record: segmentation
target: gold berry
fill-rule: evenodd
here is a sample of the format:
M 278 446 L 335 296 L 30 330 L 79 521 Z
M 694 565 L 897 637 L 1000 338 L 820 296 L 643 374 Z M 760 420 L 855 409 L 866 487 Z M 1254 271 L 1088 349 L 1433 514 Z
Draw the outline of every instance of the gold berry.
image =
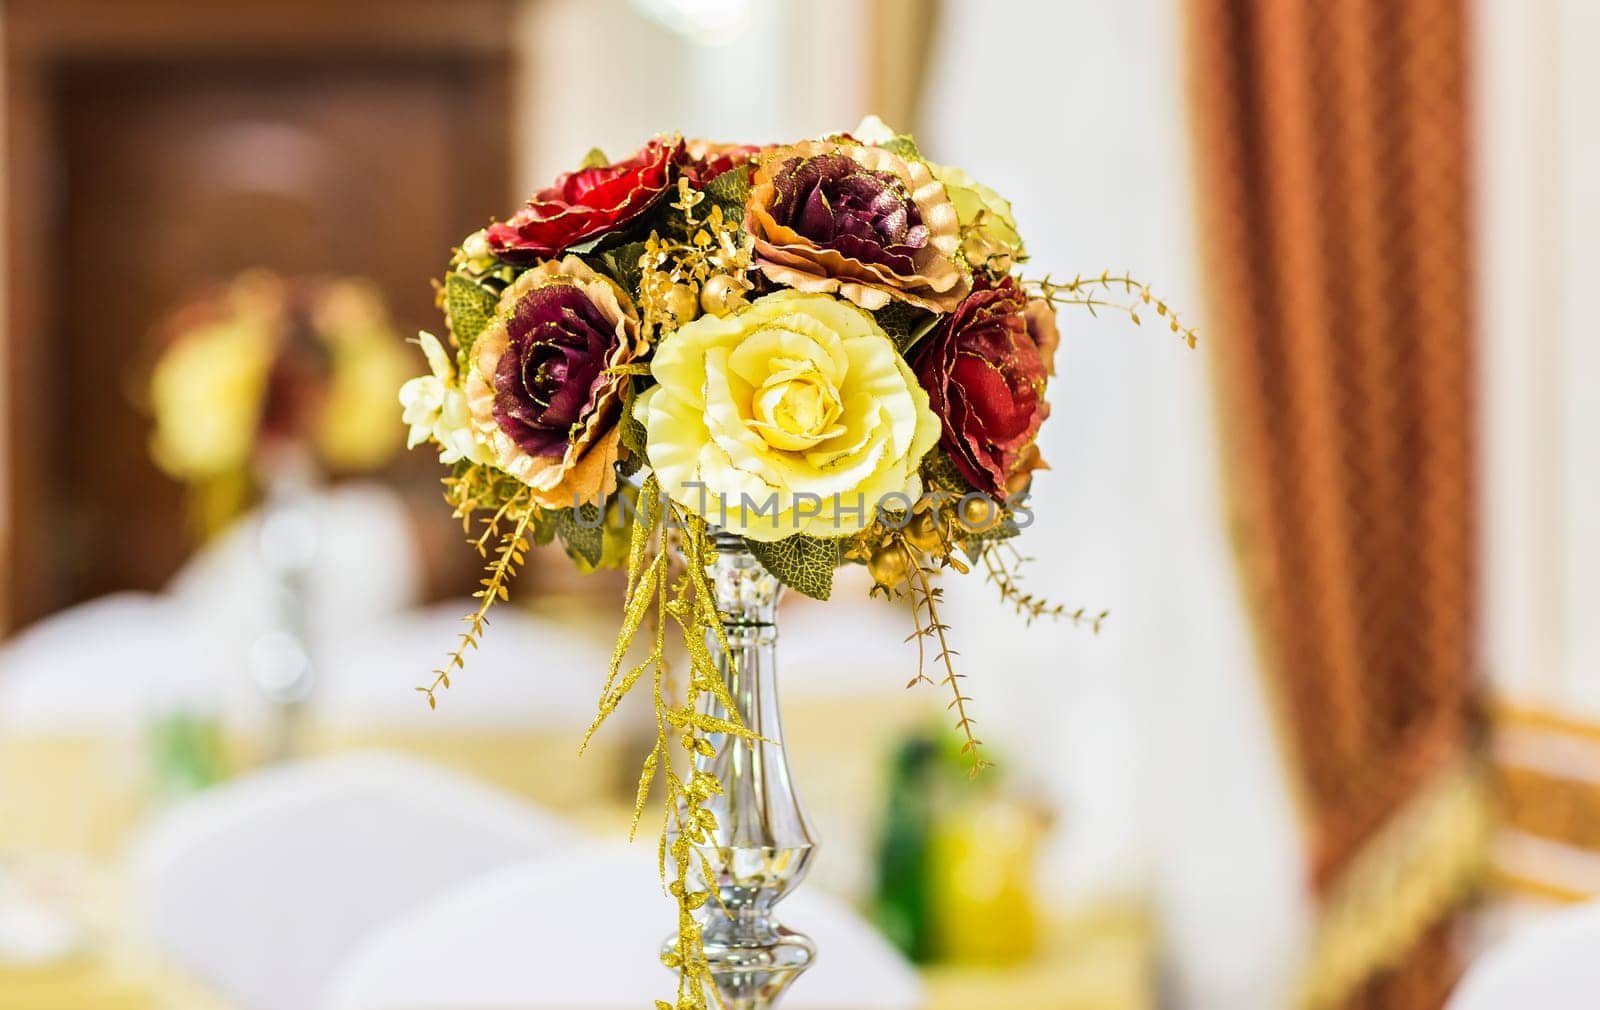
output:
M 707 279 L 700 293 L 700 305 L 708 313 L 719 316 L 726 315 L 746 303 L 745 292 L 737 279 L 730 275 L 720 274 Z
M 699 313 L 699 300 L 696 290 L 691 284 L 676 283 L 671 286 L 666 296 L 667 307 L 679 324 L 687 323 L 695 318 Z
M 935 554 L 942 553 L 943 544 L 938 524 L 931 510 L 915 513 L 904 530 L 905 538 L 918 549 Z
M 963 526 L 975 533 L 985 532 L 997 525 L 1001 512 L 1000 506 L 992 499 L 986 496 L 974 495 L 964 498 L 960 507 L 960 516 Z
M 886 545 L 874 551 L 868 563 L 868 570 L 877 584 L 892 588 L 904 580 L 908 571 L 908 564 L 906 550 L 898 545 Z

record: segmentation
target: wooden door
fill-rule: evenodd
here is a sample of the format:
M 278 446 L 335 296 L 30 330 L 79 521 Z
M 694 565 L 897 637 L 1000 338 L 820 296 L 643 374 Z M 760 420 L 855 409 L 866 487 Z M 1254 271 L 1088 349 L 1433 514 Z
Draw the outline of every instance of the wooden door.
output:
M 9 332 L 11 414 L 9 624 L 13 626 L 66 604 L 123 588 L 155 589 L 190 549 L 178 488 L 148 462 L 148 424 L 131 385 L 155 322 L 188 293 L 257 264 L 290 273 L 360 274 L 379 282 L 404 333 L 438 325 L 430 286 L 451 246 L 476 225 L 509 207 L 510 93 L 504 4 L 477 4 L 477 28 L 430 32 L 429 25 L 457 4 L 251 5 L 198 15 L 190 6 L 128 3 L 116 8 L 92 3 L 94 20 L 24 4 L 7 9 L 8 77 L 23 84 L 11 92 L 8 164 L 24 166 L 8 186 L 13 219 L 8 268 L 14 297 Z M 143 9 L 144 18 L 106 12 Z

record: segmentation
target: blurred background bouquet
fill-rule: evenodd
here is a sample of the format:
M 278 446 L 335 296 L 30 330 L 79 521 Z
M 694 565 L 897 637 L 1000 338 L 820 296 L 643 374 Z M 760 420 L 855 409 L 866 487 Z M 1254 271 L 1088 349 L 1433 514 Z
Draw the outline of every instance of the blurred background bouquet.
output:
M 375 285 L 360 279 L 285 278 L 260 268 L 242 273 L 226 284 L 177 308 L 160 326 L 161 349 L 151 371 L 147 401 L 154 425 L 150 452 L 163 471 L 187 486 L 193 518 L 201 535 L 215 534 L 278 483 L 371 472 L 384 466 L 400 446 L 399 435 L 383 423 L 390 412 L 394 387 L 409 371 L 409 357 Z

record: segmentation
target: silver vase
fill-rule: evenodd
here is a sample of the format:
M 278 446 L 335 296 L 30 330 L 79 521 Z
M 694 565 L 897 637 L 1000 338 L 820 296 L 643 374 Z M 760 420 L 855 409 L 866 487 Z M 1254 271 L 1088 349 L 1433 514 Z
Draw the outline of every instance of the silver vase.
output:
M 783 587 L 736 536 L 718 534 L 716 559 L 709 567 L 728 650 L 724 653 L 713 634 L 707 637 L 720 674 L 737 709 L 737 718 L 762 741 L 724 735 L 711 737 L 716 756 L 696 758 L 698 769 L 715 775 L 724 790 L 709 803 L 718 825 L 709 843 L 698 847 L 715 879 L 696 881 L 721 896 L 705 905 L 703 949 L 727 1010 L 760 1010 L 775 1006 L 786 988 L 813 963 L 817 952 L 810 938 L 781 926 L 774 917 L 775 905 L 800 884 L 818 844 L 798 800 L 784 744 L 776 672 L 776 608 Z M 707 712 L 724 719 L 733 715 L 708 694 Z

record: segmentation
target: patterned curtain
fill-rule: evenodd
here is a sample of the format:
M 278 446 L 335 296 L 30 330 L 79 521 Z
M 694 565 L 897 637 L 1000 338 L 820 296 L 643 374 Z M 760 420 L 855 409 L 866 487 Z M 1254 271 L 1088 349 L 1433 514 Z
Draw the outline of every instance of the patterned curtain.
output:
M 1466 0 L 1191 0 L 1190 49 L 1206 276 L 1215 295 L 1212 330 L 1241 552 L 1261 645 L 1299 792 L 1321 920 L 1305 975 L 1302 1006 L 1403 1010 L 1440 1007 L 1454 975 L 1450 924 L 1481 870 L 1488 815 L 1476 753 L 1479 721 L 1475 704 L 1473 430 Z

